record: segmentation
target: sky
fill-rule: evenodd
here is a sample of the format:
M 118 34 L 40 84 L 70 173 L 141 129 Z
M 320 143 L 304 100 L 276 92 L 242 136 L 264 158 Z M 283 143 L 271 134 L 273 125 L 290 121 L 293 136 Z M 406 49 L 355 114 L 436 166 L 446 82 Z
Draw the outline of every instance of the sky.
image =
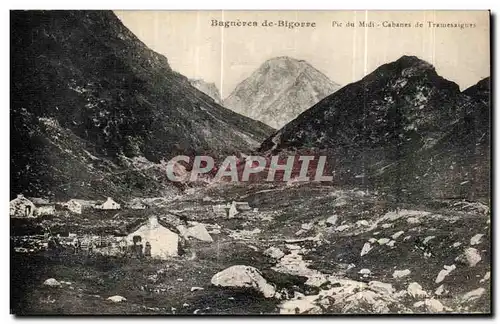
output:
M 357 81 L 383 64 L 396 60 L 403 55 L 414 55 L 433 64 L 440 75 L 449 80 L 456 82 L 463 90 L 490 75 L 489 13 L 485 11 L 114 11 L 124 24 L 142 41 L 153 50 L 166 56 L 171 68 L 190 78 L 199 78 L 216 84 L 223 98 L 227 97 L 236 86 L 268 59 L 279 56 L 285 56 L 305 60 L 332 80 L 342 85 Z M 286 28 L 277 26 L 269 27 L 261 26 L 265 20 L 275 22 L 286 21 L 315 23 L 315 27 Z M 214 19 L 218 21 L 256 22 L 258 27 L 236 26 L 227 28 L 211 25 Z M 470 24 L 467 28 L 430 27 L 428 22 Z M 377 24 L 407 23 L 412 27 L 384 27 Z M 375 27 L 362 27 L 358 25 L 362 21 L 375 23 Z M 346 22 L 354 22 L 355 27 L 346 27 Z M 331 27 L 334 20 L 343 26 Z M 415 27 L 416 22 L 421 23 L 421 27 Z

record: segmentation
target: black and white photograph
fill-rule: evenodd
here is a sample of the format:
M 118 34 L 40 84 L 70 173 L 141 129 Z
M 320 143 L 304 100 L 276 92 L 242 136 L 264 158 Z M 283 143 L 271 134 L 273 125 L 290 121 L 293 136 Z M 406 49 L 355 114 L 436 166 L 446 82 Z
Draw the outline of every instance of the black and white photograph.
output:
M 10 313 L 16 316 L 77 315 L 192 315 L 346 315 L 492 315 L 492 259 L 491 208 L 492 198 L 491 13 L 487 10 L 415 10 L 411 11 L 339 10 L 10 10 L 9 188 L 10 192 Z

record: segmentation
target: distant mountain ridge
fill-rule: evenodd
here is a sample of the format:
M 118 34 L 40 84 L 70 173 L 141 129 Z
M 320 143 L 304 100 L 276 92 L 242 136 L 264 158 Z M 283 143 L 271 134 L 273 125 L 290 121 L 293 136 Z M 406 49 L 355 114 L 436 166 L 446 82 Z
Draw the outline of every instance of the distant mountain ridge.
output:
M 404 56 L 397 61 L 383 65 L 359 81 L 345 86 L 301 114 L 262 143 L 261 151 L 274 152 L 294 151 L 312 148 L 327 151 L 335 168 L 335 182 L 340 183 L 360 184 L 392 189 L 400 193 L 411 192 L 438 197 L 462 197 L 466 195 L 488 196 L 489 150 L 489 102 L 485 85 L 489 81 L 482 81 L 475 87 L 461 93 L 458 85 L 439 76 L 431 64 L 412 56 Z M 469 190 L 473 183 L 474 190 Z
M 147 48 L 136 36 L 131 33 L 111 11 L 11 11 L 11 162 L 11 196 L 21 193 L 31 196 L 81 197 L 158 195 L 176 188 L 167 181 L 161 162 L 179 154 L 192 155 L 200 153 L 220 156 L 251 150 L 259 145 L 272 131 L 270 127 L 221 107 L 208 96 L 191 86 L 187 78 L 172 70 L 165 57 Z M 145 161 L 137 166 L 136 160 Z
M 275 128 L 279 128 L 299 115 L 303 111 L 340 88 L 341 87 L 305 61 L 283 56 L 270 59 L 265 62 L 245 80 L 241 82 L 223 102 L 224 106 L 253 119 L 261 121 Z
M 191 85 L 211 97 L 218 104 L 222 104 L 220 93 L 217 87 L 214 83 L 210 83 L 205 81 L 201 79 L 191 79 L 189 80 L 191 84 Z

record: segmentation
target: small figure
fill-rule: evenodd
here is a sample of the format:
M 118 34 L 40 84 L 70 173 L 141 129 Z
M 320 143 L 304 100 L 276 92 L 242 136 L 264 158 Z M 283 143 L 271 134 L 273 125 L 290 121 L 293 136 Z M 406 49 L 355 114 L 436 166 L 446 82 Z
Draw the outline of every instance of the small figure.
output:
M 76 237 L 73 241 L 74 253 L 76 254 L 80 252 L 81 245 L 79 239 Z
M 147 257 L 151 257 L 151 246 L 149 241 L 147 241 L 145 245 L 144 256 Z
M 138 258 L 142 258 L 143 256 L 143 249 L 142 240 L 141 236 L 137 235 L 133 237 L 133 245 L 134 243 L 133 250 L 134 252 L 136 257 Z

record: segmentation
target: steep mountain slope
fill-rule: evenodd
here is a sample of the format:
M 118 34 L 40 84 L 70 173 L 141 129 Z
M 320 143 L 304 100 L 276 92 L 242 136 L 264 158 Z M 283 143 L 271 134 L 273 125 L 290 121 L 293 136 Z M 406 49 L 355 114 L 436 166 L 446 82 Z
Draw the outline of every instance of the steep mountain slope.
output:
M 222 102 L 219 90 L 218 89 L 214 83 L 205 82 L 204 80 L 200 79 L 191 79 L 189 80 L 191 84 L 191 85 L 211 97 L 217 104 L 221 104 Z
M 22 192 L 33 195 L 78 196 L 101 196 L 110 192 L 120 195 L 149 193 L 165 185 L 158 181 L 164 173 L 152 177 L 143 170 L 136 171 L 130 159 L 146 159 L 153 165 L 178 154 L 191 154 L 206 152 L 215 156 L 250 150 L 270 134 L 271 129 L 263 124 L 237 114 L 216 104 L 211 98 L 191 86 L 187 78 L 173 71 L 169 66 L 166 58 L 150 50 L 131 33 L 111 11 L 11 11 L 11 194 Z M 140 172 L 141 186 L 116 175 Z
M 474 192 L 482 196 L 488 196 L 489 184 L 483 181 L 488 178 L 489 126 L 489 102 L 461 93 L 457 85 L 438 76 L 433 66 L 415 57 L 404 56 L 398 60 L 382 66 L 358 82 L 346 86 L 309 109 L 265 141 L 261 147 L 261 151 L 299 150 L 305 148 L 314 148 L 326 151 L 335 167 L 335 182 L 374 185 L 400 194 L 430 195 L 446 198 L 475 194 L 463 185 L 474 182 Z M 466 93 L 482 93 L 484 86 L 480 92 L 470 88 Z
M 275 128 L 280 128 L 302 112 L 339 88 L 339 85 L 333 82 L 305 61 L 286 57 L 278 57 L 269 60 L 264 63 L 249 77 L 240 83 L 230 95 L 224 100 L 223 105 L 241 114 L 263 122 Z

